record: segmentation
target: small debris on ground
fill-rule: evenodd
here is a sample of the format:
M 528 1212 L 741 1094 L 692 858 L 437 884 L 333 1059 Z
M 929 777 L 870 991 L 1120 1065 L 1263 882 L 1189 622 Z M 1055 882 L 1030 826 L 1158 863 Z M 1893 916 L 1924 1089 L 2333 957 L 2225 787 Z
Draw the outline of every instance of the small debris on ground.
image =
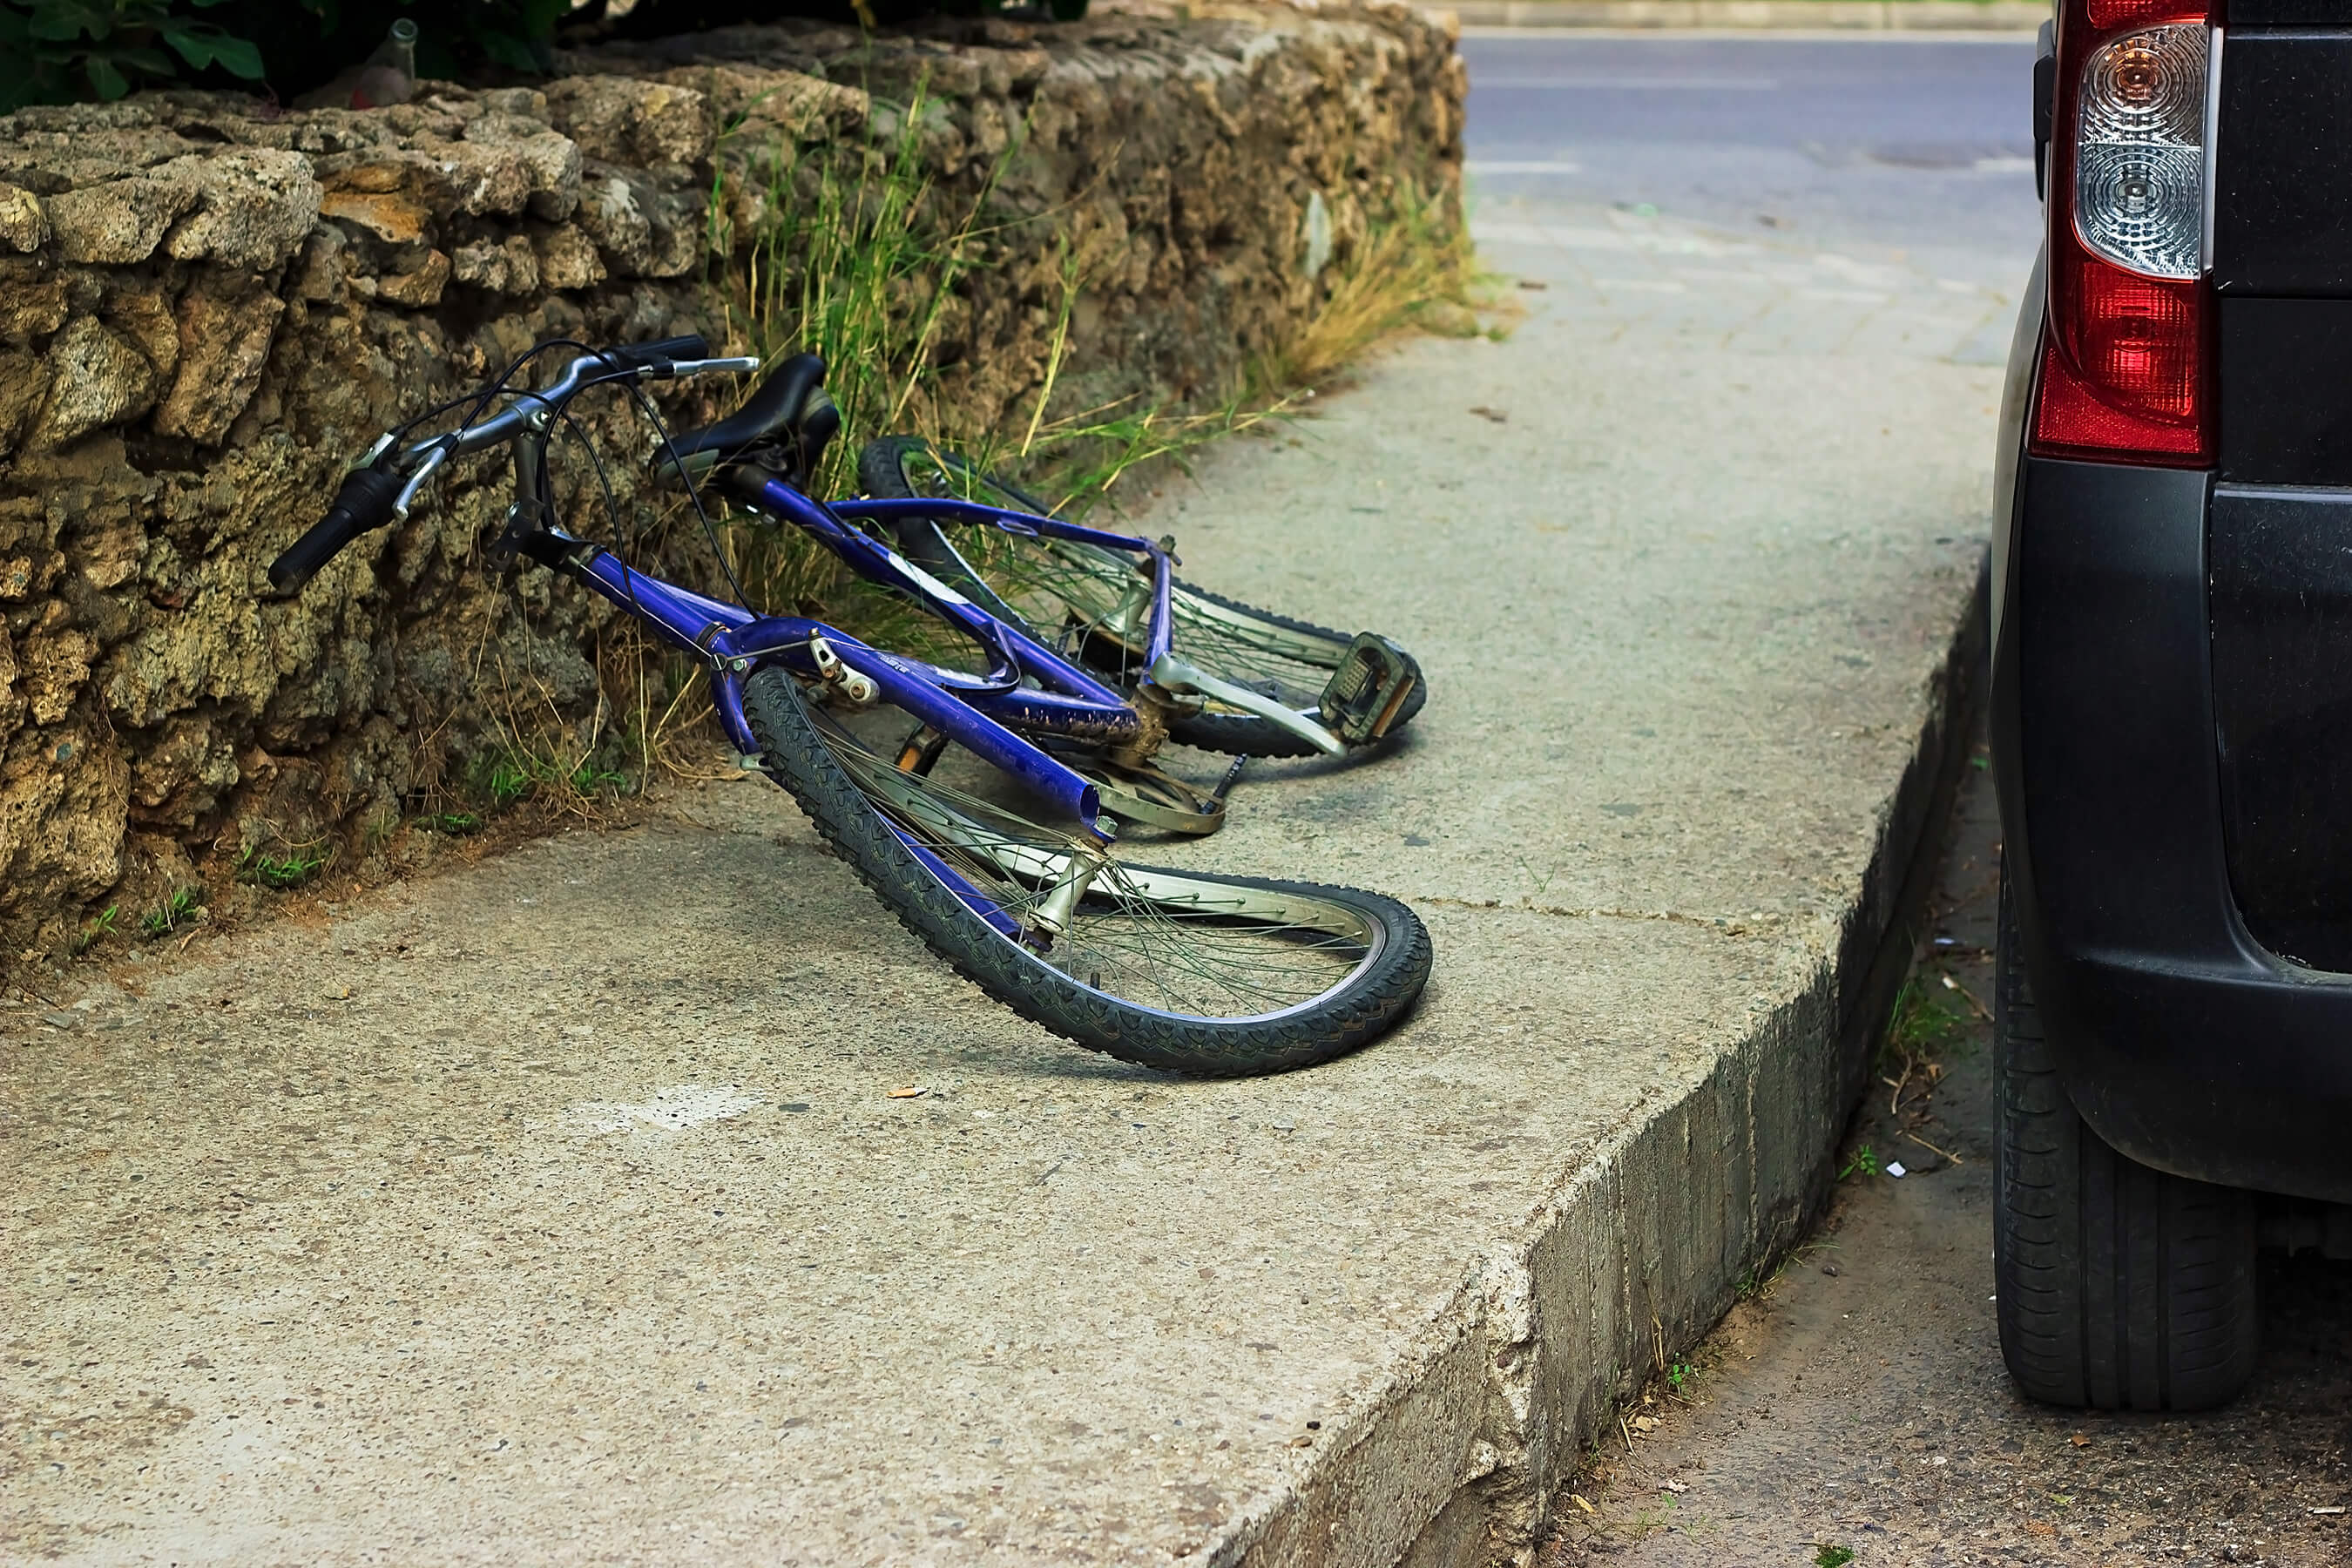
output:
M 1900 1179 L 1908 1173 L 1906 1168 L 1899 1162 L 1890 1162 L 1885 1167 L 1885 1173 L 1892 1178 Z
M 910 1086 L 903 1086 L 887 1090 L 887 1098 L 895 1100 L 906 1100 L 924 1097 L 929 1091 L 927 1087 Z
M 1549 285 L 1545 280 L 1523 278 L 1518 280 L 1517 288 L 1527 290 L 1547 290 Z
M 1468 411 L 1477 416 L 1497 424 L 1507 423 L 1508 416 L 1507 411 L 1481 405 L 1472 406 Z

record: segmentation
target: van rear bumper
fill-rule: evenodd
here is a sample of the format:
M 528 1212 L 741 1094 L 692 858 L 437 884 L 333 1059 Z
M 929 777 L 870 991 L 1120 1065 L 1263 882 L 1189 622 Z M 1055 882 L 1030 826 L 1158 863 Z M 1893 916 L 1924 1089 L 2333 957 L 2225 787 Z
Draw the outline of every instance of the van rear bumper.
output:
M 2326 1201 L 2352 1202 L 2352 976 L 2307 969 L 2266 952 L 2247 931 L 2232 892 L 2222 826 L 2207 583 L 2209 473 L 2025 458 L 2018 475 L 2002 613 L 1994 648 L 1993 739 L 2008 864 L 2029 973 L 2074 1103 L 2100 1136 L 2135 1161 L 2186 1177 Z

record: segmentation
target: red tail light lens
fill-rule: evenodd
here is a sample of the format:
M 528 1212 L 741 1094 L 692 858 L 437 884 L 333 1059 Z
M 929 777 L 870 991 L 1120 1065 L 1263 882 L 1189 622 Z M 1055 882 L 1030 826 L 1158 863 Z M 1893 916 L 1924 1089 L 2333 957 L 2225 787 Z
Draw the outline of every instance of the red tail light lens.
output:
M 2210 35 L 2203 12 L 2184 14 L 2180 0 L 2066 0 L 2061 10 L 2049 217 L 2049 334 L 2031 447 L 2044 455 L 2204 466 L 2213 452 L 2207 301 L 2201 252 Z
M 2193 467 L 2208 458 L 2202 285 L 2200 281 L 2150 279 L 2085 256 L 2053 271 L 2053 321 L 2035 426 L 2035 447 L 2050 456 L 2155 457 Z
M 2091 32 L 2104 34 L 2162 23 L 2187 20 L 2203 24 L 2208 18 L 2205 12 L 2182 6 L 2179 0 L 2087 0 L 2080 8 Z

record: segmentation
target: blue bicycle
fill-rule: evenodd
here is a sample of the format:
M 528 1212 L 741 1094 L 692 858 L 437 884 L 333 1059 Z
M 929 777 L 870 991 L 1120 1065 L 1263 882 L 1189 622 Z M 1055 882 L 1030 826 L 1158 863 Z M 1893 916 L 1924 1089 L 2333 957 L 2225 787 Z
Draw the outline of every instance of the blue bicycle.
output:
M 1432 945 L 1421 921 L 1397 900 L 1350 889 L 1151 867 L 1124 860 L 1101 784 L 1073 764 L 1120 753 L 1143 765 L 1173 716 L 1212 701 L 1310 742 L 1310 722 L 1337 749 L 1370 742 L 1405 715 L 1419 671 L 1379 638 L 1335 669 L 1315 713 L 1186 661 L 1177 648 L 1180 595 L 1168 546 L 982 500 L 901 494 L 823 503 L 805 493 L 806 477 L 841 424 L 813 354 L 786 360 L 730 419 L 659 442 L 657 468 L 712 489 L 764 517 L 805 529 L 860 573 L 924 607 L 970 654 L 945 661 L 882 649 L 808 617 L 761 615 L 646 574 L 559 525 L 547 459 L 551 437 L 572 400 L 593 386 L 619 384 L 656 420 L 640 383 L 719 372 L 757 372 L 757 359 L 711 358 L 699 337 L 600 351 L 566 343 L 578 356 L 544 389 L 515 386 L 523 361 L 469 399 L 456 429 L 408 440 L 417 423 L 383 437 L 344 480 L 331 511 L 269 567 L 272 588 L 290 595 L 352 540 L 404 516 L 425 485 L 450 460 L 503 444 L 511 447 L 515 493 L 498 547 L 574 579 L 709 668 L 719 718 L 746 762 L 788 789 L 827 840 L 908 928 L 962 974 L 1023 1016 L 1087 1047 L 1154 1068 L 1214 1076 L 1281 1070 L 1328 1059 L 1378 1037 L 1405 1016 L 1428 979 Z M 1046 644 L 1023 618 L 992 613 L 880 537 L 913 523 L 993 531 L 1128 562 L 1135 605 L 1076 639 L 1097 658 L 1107 639 L 1144 673 L 1127 686 Z

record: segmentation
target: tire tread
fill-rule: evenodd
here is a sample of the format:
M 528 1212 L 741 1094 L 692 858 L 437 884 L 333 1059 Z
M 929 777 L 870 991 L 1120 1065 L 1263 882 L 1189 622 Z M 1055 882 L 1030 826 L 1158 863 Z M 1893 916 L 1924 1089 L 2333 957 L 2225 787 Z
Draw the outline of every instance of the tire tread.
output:
M 1192 1076 L 1239 1076 L 1285 1071 L 1321 1063 L 1357 1048 L 1393 1027 L 1411 1010 L 1429 977 L 1433 953 L 1425 926 L 1394 900 L 1352 889 L 1241 877 L 1219 879 L 1239 886 L 1340 897 L 1382 923 L 1387 940 L 1373 968 L 1318 1005 L 1264 1022 L 1180 1019 L 1131 1008 L 1078 984 L 999 936 L 921 864 L 835 761 L 788 675 L 770 668 L 753 675 L 745 687 L 744 712 L 767 757 L 770 775 L 791 794 L 824 837 L 908 929 L 966 979 L 1025 1018 L 1090 1049 L 1135 1064 Z
M 2083 1121 L 2063 1087 L 2024 973 L 2007 876 L 2000 889 L 1995 1043 L 2000 1149 L 1995 1212 L 1997 1316 L 2004 1359 L 2021 1393 L 2045 1403 L 2110 1410 L 2180 1411 L 2211 1408 L 2235 1396 L 2253 1372 L 2259 1331 L 2254 1287 L 2255 1216 L 2251 1194 L 2154 1171 L 2115 1152 Z

